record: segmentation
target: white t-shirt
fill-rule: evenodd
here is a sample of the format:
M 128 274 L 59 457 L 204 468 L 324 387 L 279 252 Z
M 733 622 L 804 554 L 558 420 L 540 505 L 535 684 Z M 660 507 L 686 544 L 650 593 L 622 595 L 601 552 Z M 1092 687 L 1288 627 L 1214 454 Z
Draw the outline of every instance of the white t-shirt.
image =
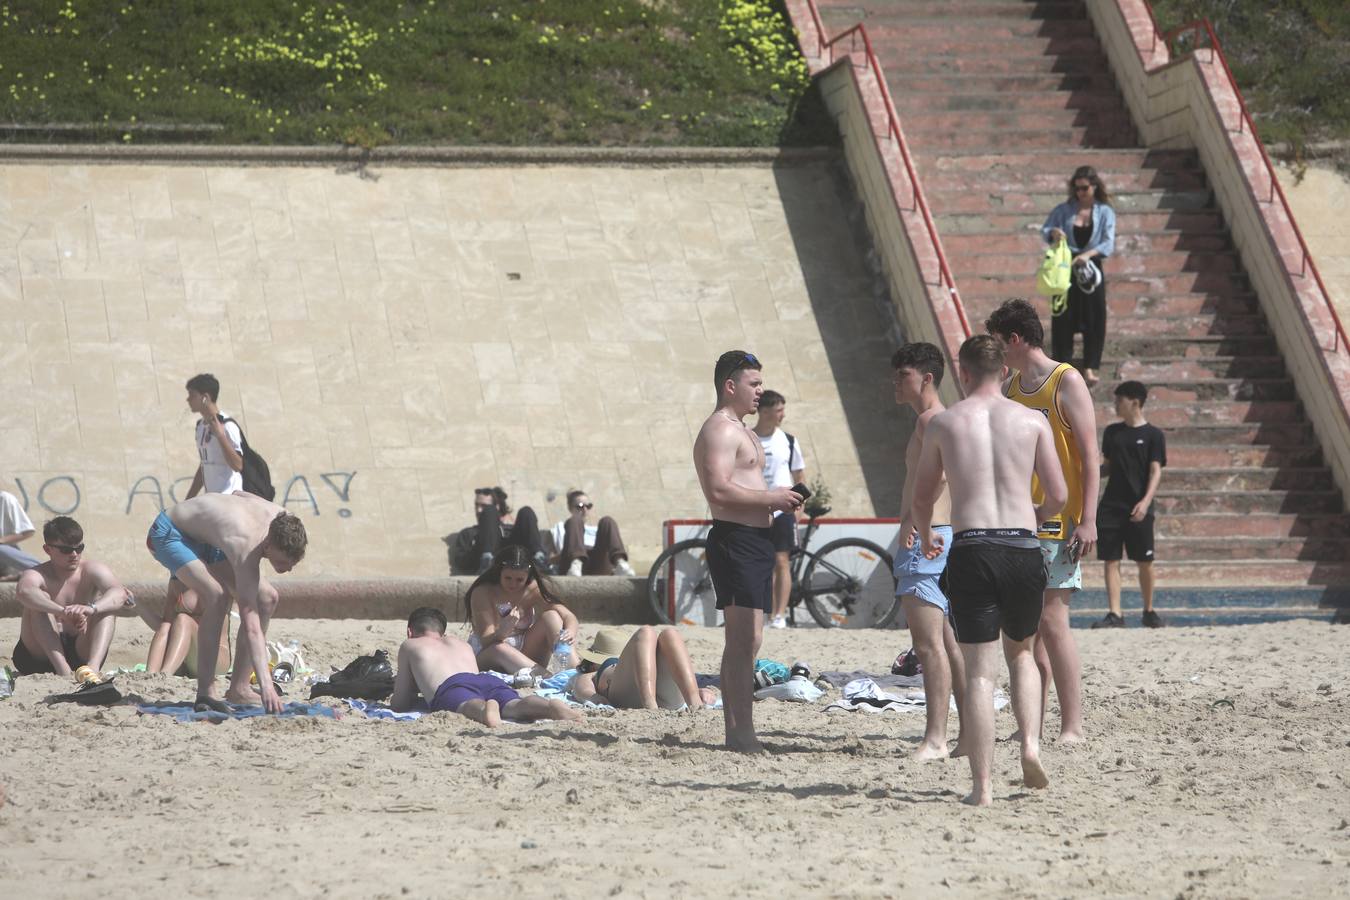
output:
M 205 492 L 224 493 L 232 493 L 243 490 L 242 475 L 230 467 L 212 429 L 210 429 L 205 421 L 199 419 L 196 428 L 196 440 L 204 481 Z M 242 441 L 240 428 L 233 420 L 224 424 L 224 429 L 231 442 L 233 449 L 242 456 Z M 228 415 L 222 411 L 220 415 Z
M 561 554 L 564 544 L 566 519 L 552 526 L 551 533 L 555 551 Z M 599 526 L 587 523 L 584 527 L 583 545 L 589 549 L 594 547 Z
M 789 440 L 786 432 L 779 428 L 769 437 L 759 436 L 765 456 L 764 479 L 768 488 L 791 487 L 795 484 L 791 472 L 804 470 L 805 466 L 800 440 L 793 440 L 791 450 L 791 459 L 789 459 Z
M 17 498 L 11 493 L 0 491 L 0 536 L 9 536 L 34 531 L 34 526 L 26 514 Z

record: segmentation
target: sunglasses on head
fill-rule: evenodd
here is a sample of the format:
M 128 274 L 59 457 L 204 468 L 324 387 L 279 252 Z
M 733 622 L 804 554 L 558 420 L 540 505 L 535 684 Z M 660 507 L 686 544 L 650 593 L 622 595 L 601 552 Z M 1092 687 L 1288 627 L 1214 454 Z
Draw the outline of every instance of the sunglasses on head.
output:
M 66 554 L 83 554 L 86 544 L 82 543 L 75 545 L 53 544 L 46 545 L 55 550 L 58 550 Z
M 739 353 L 739 357 L 734 368 L 743 368 L 747 366 L 755 367 L 761 365 L 760 361 L 751 353 L 743 351 Z

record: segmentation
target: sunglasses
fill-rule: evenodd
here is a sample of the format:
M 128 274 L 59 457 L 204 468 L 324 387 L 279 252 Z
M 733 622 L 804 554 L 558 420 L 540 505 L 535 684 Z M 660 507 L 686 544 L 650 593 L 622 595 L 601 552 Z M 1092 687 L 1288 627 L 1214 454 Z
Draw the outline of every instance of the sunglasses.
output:
M 595 506 L 593 502 L 582 502 L 575 505 L 575 509 L 587 510 L 591 509 Z
M 734 368 L 743 368 L 747 366 L 753 367 L 757 367 L 762 365 L 760 361 L 751 353 L 743 351 L 739 353 L 739 358 Z
M 61 544 L 48 544 L 49 547 L 55 550 L 58 550 L 66 554 L 83 554 L 86 545 L 83 543 L 74 546 Z
M 1088 185 L 1076 184 L 1073 189 L 1077 192 L 1089 191 L 1093 189 L 1093 186 L 1089 184 Z

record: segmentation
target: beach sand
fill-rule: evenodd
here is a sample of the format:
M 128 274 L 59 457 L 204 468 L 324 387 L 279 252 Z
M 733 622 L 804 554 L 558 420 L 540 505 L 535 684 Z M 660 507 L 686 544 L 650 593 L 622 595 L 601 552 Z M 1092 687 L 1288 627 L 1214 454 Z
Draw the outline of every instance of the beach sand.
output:
M 11 897 L 332 896 L 640 897 L 1133 896 L 1344 896 L 1350 893 L 1350 631 L 1321 620 L 1238 627 L 1080 632 L 1089 742 L 1075 747 L 1045 746 L 1049 790 L 1022 789 L 1014 745 L 996 745 L 994 807 L 977 811 L 958 802 L 970 787 L 966 762 L 913 763 L 905 757 L 922 732 L 922 714 L 823 713 L 820 704 L 756 703 L 756 723 L 773 754 L 751 759 L 721 751 L 721 713 L 615 712 L 572 724 L 506 725 L 494 733 L 450 713 L 404 723 L 344 718 L 182 724 L 126 706 L 104 709 L 44 705 L 43 698 L 70 688 L 55 675 L 21 678 L 12 699 L 0 702 L 0 892 Z M 909 641 L 906 633 L 802 630 L 766 632 L 764 657 L 808 661 L 816 671 L 863 668 L 882 673 Z M 277 620 L 270 637 L 301 639 L 308 664 L 323 672 L 379 647 L 394 652 L 404 629 L 394 621 Z M 117 684 L 150 700 L 192 697 L 192 683 L 164 676 L 124 675 Z M 149 633 L 137 620 L 122 620 L 110 665 L 143 661 Z M 722 636 L 717 629 L 685 631 L 699 671 L 716 671 Z M 0 620 L 0 647 L 13 647 L 19 620 Z M 997 716 L 1001 737 L 1015 727 L 1007 709 Z

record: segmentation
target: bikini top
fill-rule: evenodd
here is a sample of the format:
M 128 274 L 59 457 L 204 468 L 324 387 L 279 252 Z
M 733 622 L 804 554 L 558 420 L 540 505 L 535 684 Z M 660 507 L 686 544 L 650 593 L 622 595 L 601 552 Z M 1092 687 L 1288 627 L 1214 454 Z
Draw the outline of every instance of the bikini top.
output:
M 612 668 L 618 664 L 620 658 L 614 657 L 610 657 L 603 662 L 596 671 L 593 682 L 598 693 L 604 694 L 600 687 L 602 677 L 608 669 Z

